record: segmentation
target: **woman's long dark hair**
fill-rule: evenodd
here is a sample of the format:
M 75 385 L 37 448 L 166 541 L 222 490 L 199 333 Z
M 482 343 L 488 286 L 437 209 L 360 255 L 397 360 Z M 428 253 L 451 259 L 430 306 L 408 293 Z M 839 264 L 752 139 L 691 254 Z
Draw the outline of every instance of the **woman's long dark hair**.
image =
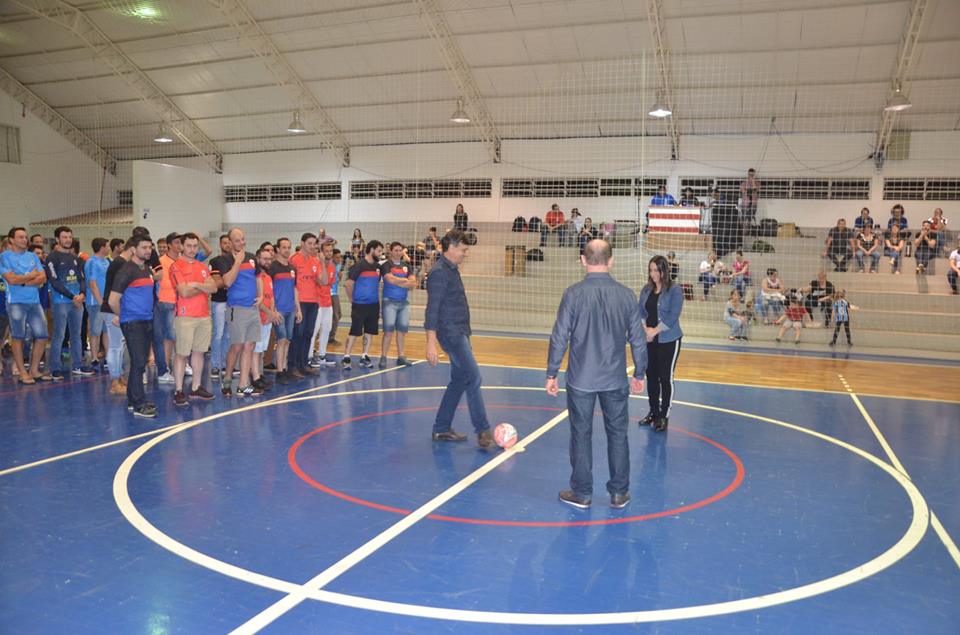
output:
M 649 264 L 655 264 L 660 274 L 661 284 L 661 290 L 665 291 L 670 289 L 673 283 L 671 276 L 669 261 L 663 255 L 656 255 L 648 262 L 648 278 L 647 287 L 654 289 L 655 285 L 651 277 L 649 277 Z

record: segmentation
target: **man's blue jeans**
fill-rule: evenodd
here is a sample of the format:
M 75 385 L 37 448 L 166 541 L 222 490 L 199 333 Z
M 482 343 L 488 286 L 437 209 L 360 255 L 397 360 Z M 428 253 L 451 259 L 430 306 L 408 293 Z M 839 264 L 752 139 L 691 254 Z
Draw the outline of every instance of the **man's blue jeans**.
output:
M 629 492 L 629 447 L 627 438 L 629 390 L 626 383 L 622 389 L 597 392 L 585 392 L 566 386 L 568 414 L 571 426 L 570 445 L 569 449 L 572 472 L 570 483 L 572 491 L 580 498 L 591 498 L 593 490 L 592 459 L 592 438 L 594 407 L 599 397 L 607 440 L 607 451 L 610 476 L 605 488 L 611 495 Z
M 53 316 L 53 335 L 51 341 L 50 355 L 48 359 L 50 370 L 59 372 L 62 368 L 61 358 L 63 341 L 68 324 L 70 332 L 70 348 L 71 364 L 73 369 L 81 369 L 83 356 L 83 338 L 81 332 L 81 328 L 83 316 L 83 305 L 78 306 L 71 302 L 69 303 L 52 303 L 51 307 Z
M 211 368 L 216 368 L 221 369 L 225 367 L 226 361 L 226 357 L 230 344 L 228 329 L 226 327 L 226 302 L 211 302 L 212 330 L 211 357 Z
M 481 379 L 480 370 L 472 351 L 469 336 L 465 335 L 443 337 L 438 333 L 439 343 L 450 359 L 451 367 L 450 379 L 441 401 L 436 417 L 433 432 L 438 433 L 451 430 L 453 418 L 462 395 L 465 391 L 471 420 L 477 434 L 490 428 L 481 392 Z

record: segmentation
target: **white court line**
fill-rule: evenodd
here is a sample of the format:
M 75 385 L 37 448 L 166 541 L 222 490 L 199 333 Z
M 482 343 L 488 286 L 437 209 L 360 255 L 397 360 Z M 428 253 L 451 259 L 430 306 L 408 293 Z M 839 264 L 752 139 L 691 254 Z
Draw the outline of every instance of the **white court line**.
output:
M 856 394 L 849 386 L 843 375 L 838 375 L 844 386 L 886 454 L 894 468 L 908 478 L 911 478 L 905 468 L 898 458 L 880 430 Z M 957 566 L 960 567 L 960 549 L 943 526 L 935 513 L 931 509 L 930 514 L 931 525 Z
M 528 435 L 511 449 L 503 451 L 479 468 L 345 557 L 310 580 L 297 589 L 252 618 L 231 632 L 238 635 L 256 633 L 327 585 L 331 582 L 456 496 L 518 452 L 523 452 L 525 447 L 554 427 L 567 417 L 568 412 L 564 410 Z
M 173 429 L 207 421 L 223 416 L 247 411 L 256 407 L 277 404 L 299 396 L 324 389 L 397 370 L 404 367 L 395 367 L 356 376 L 263 401 L 256 402 L 243 407 L 227 410 L 202 418 L 179 423 L 107 442 L 13 467 L 0 470 L 0 477 L 54 462 L 70 458 L 139 439 L 164 433 Z M 414 365 L 422 362 L 417 360 Z

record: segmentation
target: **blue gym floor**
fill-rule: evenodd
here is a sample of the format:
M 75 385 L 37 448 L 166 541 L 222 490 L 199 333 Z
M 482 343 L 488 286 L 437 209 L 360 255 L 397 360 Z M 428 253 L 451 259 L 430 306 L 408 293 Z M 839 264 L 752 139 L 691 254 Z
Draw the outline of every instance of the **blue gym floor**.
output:
M 960 633 L 960 556 L 950 537 L 960 536 L 960 404 L 680 382 L 667 434 L 631 425 L 632 504 L 620 512 L 608 508 L 605 439 L 598 416 L 594 436 L 594 505 L 588 512 L 571 509 L 556 500 L 569 478 L 565 400 L 545 395 L 540 371 L 484 366 L 485 399 L 492 422 L 508 421 L 518 427 L 523 451 L 484 453 L 474 443 L 432 444 L 429 432 L 449 367 L 420 365 L 351 375 L 327 369 L 312 382 L 276 388 L 260 400 L 218 400 L 175 409 L 168 388 L 151 387 L 161 409 L 156 420 L 133 419 L 102 377 L 28 389 L 0 381 L 0 549 L 0 631 L 7 633 L 216 633 L 222 632 L 335 633 L 944 633 Z M 647 412 L 645 395 L 631 401 L 632 418 Z M 466 410 L 461 408 L 456 427 L 472 434 Z

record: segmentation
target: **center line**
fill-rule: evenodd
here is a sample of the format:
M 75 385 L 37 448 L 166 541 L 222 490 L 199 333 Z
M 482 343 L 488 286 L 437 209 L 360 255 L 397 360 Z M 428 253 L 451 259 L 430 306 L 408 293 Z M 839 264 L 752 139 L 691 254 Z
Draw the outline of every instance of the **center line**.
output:
M 311 593 L 319 590 L 353 567 L 476 482 L 517 453 L 522 451 L 531 443 L 554 427 L 568 416 L 568 411 L 564 410 L 531 433 L 513 447 L 504 451 L 464 478 L 351 553 L 266 609 L 231 632 L 238 635 L 258 632 L 262 629 L 309 597 Z

